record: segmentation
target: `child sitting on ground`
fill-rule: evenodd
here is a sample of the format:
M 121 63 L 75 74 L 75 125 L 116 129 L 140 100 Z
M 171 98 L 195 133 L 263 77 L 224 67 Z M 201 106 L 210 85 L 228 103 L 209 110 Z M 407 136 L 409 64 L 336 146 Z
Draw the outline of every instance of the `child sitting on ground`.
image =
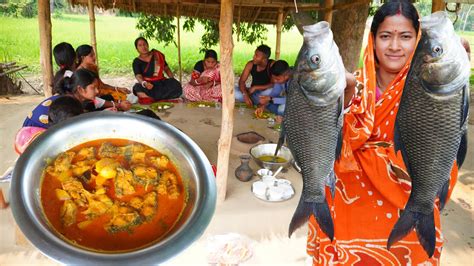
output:
M 49 106 L 48 115 L 48 127 L 50 127 L 68 119 L 68 118 L 76 116 L 82 114 L 84 111 L 81 102 L 75 98 L 68 96 L 60 96 L 52 101 Z M 16 135 L 14 144 L 15 150 L 18 154 L 22 154 L 30 143 L 38 136 L 48 129 L 44 127 L 32 126 L 25 126 L 20 129 Z

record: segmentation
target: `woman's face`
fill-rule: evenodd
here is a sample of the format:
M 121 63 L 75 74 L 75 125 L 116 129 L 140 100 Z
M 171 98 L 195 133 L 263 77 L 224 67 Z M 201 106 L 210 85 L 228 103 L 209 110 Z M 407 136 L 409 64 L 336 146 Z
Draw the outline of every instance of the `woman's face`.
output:
M 380 25 L 376 33 L 375 40 L 375 53 L 379 63 L 379 68 L 383 69 L 387 72 L 392 73 L 398 73 L 404 66 L 415 49 L 416 47 L 416 32 L 411 20 L 408 19 L 402 15 L 386 16 L 384 20 Z
M 204 65 L 205 69 L 211 69 L 215 67 L 217 63 L 216 59 L 212 58 L 213 57 L 209 57 L 204 60 Z
M 84 101 L 85 100 L 89 100 L 93 101 L 98 94 L 99 93 L 98 89 L 98 85 L 99 85 L 98 79 L 95 79 L 93 82 L 84 88 L 80 87 L 77 90 L 81 99 L 78 100 Z
M 96 62 L 96 56 L 94 51 L 92 50 L 87 56 L 83 56 L 82 59 L 82 63 L 87 64 L 95 64 Z
M 145 41 L 141 39 L 137 42 L 137 50 L 139 53 L 140 54 L 147 54 L 149 51 L 148 43 Z

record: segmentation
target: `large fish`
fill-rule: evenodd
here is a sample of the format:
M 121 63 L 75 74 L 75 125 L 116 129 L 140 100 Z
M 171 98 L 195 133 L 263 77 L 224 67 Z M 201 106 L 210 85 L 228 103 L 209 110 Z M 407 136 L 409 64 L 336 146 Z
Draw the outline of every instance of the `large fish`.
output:
M 320 227 L 332 241 L 334 234 L 334 227 L 328 204 L 325 195 L 325 186 L 327 182 L 334 184 L 334 162 L 340 153 L 342 124 L 343 120 L 343 94 L 346 86 L 345 75 L 345 69 L 337 46 L 333 40 L 333 36 L 328 23 L 323 21 L 312 25 L 303 27 L 304 42 L 296 61 L 293 78 L 289 86 L 283 124 L 282 135 L 287 137 L 288 145 L 297 164 L 301 169 L 303 180 L 303 191 L 298 205 L 289 227 L 289 236 L 308 220 L 311 214 L 314 215 Z
M 410 196 L 405 208 L 391 232 L 387 244 L 387 249 L 408 234 L 415 228 L 419 241 L 430 258 L 434 254 L 436 240 L 434 218 L 433 212 L 435 199 L 439 196 L 439 207 L 441 211 L 446 201 L 451 171 L 455 160 L 460 167 L 467 151 L 467 117 L 468 113 L 470 65 L 466 52 L 454 30 L 451 22 L 444 12 L 437 12 L 421 19 L 422 36 L 414 55 L 411 67 L 408 74 L 397 114 L 395 128 L 395 150 L 401 150 L 407 170 L 412 180 L 412 188 Z

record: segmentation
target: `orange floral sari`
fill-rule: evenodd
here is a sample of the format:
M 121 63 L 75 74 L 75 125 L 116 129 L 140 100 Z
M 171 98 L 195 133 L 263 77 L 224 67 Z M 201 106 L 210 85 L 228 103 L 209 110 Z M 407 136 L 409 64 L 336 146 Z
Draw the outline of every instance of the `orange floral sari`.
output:
M 344 118 L 342 158 L 334 164 L 337 177 L 335 198 L 331 199 L 331 195 L 328 190 L 326 194 L 332 211 L 335 232 L 333 242 L 321 231 L 313 216 L 310 219 L 307 246 L 307 253 L 312 256 L 314 265 L 340 264 L 345 265 L 416 265 L 423 263 L 439 264 L 443 241 L 440 227 L 439 210 L 435 207 L 434 212 L 436 231 L 436 248 L 432 259 L 428 257 L 420 244 L 414 231 L 387 250 L 386 246 L 388 237 L 399 216 L 400 211 L 404 208 L 410 194 L 411 186 L 401 155 L 396 153 L 393 146 L 393 134 L 395 120 L 406 77 L 410 66 L 408 62 L 376 102 L 376 91 L 375 61 L 372 35 L 370 35 L 364 58 L 364 68 L 356 72 L 358 93 Z M 455 163 L 451 175 L 451 180 L 448 198 L 457 179 L 457 167 Z
M 99 84 L 98 88 L 99 92 L 99 96 L 107 95 L 111 95 L 116 101 L 122 101 L 126 100 L 127 96 L 126 94 L 120 91 L 107 87 L 103 81 L 102 81 L 99 76 Z M 98 69 L 97 65 L 93 64 L 87 64 L 82 66 L 82 67 L 95 73 L 96 73 L 98 77 Z

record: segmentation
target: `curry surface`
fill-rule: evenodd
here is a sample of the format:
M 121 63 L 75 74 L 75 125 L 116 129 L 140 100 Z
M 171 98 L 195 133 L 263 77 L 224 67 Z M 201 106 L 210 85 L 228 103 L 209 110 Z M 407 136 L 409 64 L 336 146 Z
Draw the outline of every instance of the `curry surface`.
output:
M 103 139 L 82 144 L 60 155 L 45 169 L 41 186 L 41 200 L 44 212 L 51 225 L 61 235 L 74 244 L 90 249 L 109 252 L 136 249 L 156 241 L 166 235 L 173 227 L 180 217 L 185 205 L 186 195 L 181 177 L 173 164 L 166 160 L 159 165 L 160 159 L 167 158 L 154 149 L 139 143 L 117 139 Z M 110 147 L 115 147 L 116 154 L 104 154 L 104 142 Z M 119 173 L 128 173 L 128 181 L 124 181 L 127 186 L 120 182 Z M 147 170 L 146 174 L 152 172 L 152 176 L 147 176 L 139 171 L 140 167 Z M 89 151 L 93 150 L 92 154 L 84 155 L 84 150 Z M 64 160 L 64 154 L 68 155 L 68 160 Z M 72 184 L 76 185 L 74 189 L 70 189 Z M 132 155 L 129 151 L 138 151 Z M 77 165 L 82 165 L 84 169 L 80 169 Z M 102 169 L 113 170 L 108 172 Z

